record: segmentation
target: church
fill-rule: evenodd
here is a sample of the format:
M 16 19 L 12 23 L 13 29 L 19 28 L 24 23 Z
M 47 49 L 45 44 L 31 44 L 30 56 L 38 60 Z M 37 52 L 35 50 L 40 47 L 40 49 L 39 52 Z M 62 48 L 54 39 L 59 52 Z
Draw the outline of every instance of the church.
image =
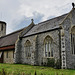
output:
M 56 17 L 40 23 L 36 24 L 35 24 L 33 19 L 30 21 L 32 21 L 30 25 L 24 28 L 11 33 L 6 35 L 6 23 L 2 21 L 0 21 L 0 63 L 15 63 L 24 64 L 37 65 L 41 65 L 45 63 L 45 65 L 48 61 L 48 59 L 54 59 L 56 63 L 58 59 L 60 63 L 62 69 L 67 68 L 71 69 L 75 69 L 75 8 L 73 7 L 71 11 L 69 13 Z

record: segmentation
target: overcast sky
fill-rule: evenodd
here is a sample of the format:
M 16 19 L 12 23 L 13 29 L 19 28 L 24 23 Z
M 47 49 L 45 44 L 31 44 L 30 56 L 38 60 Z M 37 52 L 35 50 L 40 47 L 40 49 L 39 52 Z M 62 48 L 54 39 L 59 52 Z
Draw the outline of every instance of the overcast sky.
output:
M 72 8 L 72 2 L 75 2 L 75 0 L 0 0 L 0 19 L 1 21 L 5 21 L 7 24 L 7 34 L 19 29 L 20 29 L 30 24 L 31 23 L 31 19 L 33 18 L 35 23 L 36 24 L 43 21 L 50 19 L 54 17 L 59 16 L 63 14 L 68 13 Z

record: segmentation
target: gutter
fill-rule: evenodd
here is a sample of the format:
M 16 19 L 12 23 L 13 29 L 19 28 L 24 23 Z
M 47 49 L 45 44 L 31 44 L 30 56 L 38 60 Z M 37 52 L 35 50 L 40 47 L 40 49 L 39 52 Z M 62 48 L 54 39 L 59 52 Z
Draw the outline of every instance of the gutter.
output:
M 23 38 L 35 35 L 44 33 L 57 30 L 62 29 L 61 25 L 60 27 L 49 30 L 44 31 L 32 34 L 21 37 L 19 38 Z
M 0 47 L 0 51 L 8 50 L 12 49 L 10 50 L 15 49 L 15 45 L 11 45 L 11 46 Z

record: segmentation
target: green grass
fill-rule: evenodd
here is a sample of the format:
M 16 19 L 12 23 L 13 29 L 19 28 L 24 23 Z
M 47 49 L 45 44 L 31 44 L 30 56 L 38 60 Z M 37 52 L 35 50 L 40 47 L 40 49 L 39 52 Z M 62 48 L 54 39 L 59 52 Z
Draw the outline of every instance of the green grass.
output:
M 44 75 L 58 75 L 56 74 L 60 75 L 64 74 L 62 75 L 75 75 L 75 70 L 69 70 L 65 69 L 67 70 L 63 69 L 65 70 L 59 69 L 54 69 L 49 67 L 37 66 L 26 65 L 20 64 L 0 64 L 0 72 L 1 72 L 3 68 L 7 73 L 10 73 L 8 74 L 14 73 L 14 75 L 17 75 L 19 73 L 23 73 L 27 74 L 31 73 L 31 75 L 35 75 L 34 74 L 36 70 L 37 75 L 41 75 L 42 72 Z

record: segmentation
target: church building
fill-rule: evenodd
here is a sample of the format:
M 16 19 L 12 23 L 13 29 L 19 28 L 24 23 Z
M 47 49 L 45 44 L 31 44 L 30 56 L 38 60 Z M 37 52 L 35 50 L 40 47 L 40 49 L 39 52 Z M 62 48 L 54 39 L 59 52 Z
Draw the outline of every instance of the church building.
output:
M 75 8 L 73 7 L 71 11 L 69 13 L 56 17 L 40 23 L 36 24 L 34 22 L 32 18 L 31 22 L 32 21 L 30 25 L 24 28 L 14 32 L 6 35 L 6 23 L 2 21 L 0 21 L 0 63 L 17 63 L 22 64 L 39 65 L 43 65 L 47 64 L 48 60 L 49 59 L 53 59 L 55 60 L 55 64 L 59 59 L 59 64 L 60 64 L 62 69 L 67 68 L 75 69 Z

